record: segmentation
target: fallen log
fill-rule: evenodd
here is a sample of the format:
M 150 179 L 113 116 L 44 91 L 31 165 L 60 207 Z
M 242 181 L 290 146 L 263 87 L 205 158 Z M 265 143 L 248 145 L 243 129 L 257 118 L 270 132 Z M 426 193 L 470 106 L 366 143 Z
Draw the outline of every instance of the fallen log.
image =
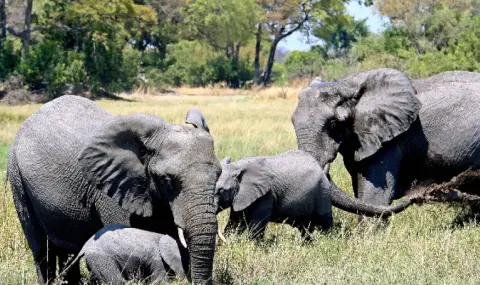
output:
M 426 185 L 417 185 L 411 188 L 406 194 L 406 196 L 411 197 L 414 202 L 418 204 L 433 202 L 458 202 L 472 204 L 476 204 L 480 203 L 480 169 L 469 169 L 454 177 L 449 181 L 441 183 L 433 183 Z

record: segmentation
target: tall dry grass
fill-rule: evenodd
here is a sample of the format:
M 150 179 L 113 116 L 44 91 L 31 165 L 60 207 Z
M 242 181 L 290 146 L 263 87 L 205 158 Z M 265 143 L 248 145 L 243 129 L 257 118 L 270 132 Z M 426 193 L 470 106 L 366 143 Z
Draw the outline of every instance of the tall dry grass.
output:
M 380 228 L 374 223 L 359 225 L 355 216 L 338 210 L 334 211 L 335 224 L 332 232 L 326 235 L 316 233 L 314 243 L 303 246 L 298 231 L 286 225 L 274 224 L 269 225 L 264 243 L 258 245 L 246 240 L 244 236 L 229 236 L 230 244 L 219 244 L 216 253 L 214 274 L 217 284 L 478 284 L 480 279 L 480 266 L 478 260 L 480 253 L 480 228 L 474 222 L 458 223 L 459 218 L 469 213 L 467 209 L 442 205 L 412 206 L 404 212 L 393 217 L 389 226 Z M 126 114 L 141 112 L 157 115 L 172 123 L 183 124 L 187 109 L 198 106 L 205 115 L 215 141 L 215 146 L 219 160 L 228 155 L 234 160 L 248 156 L 277 154 L 297 147 L 290 117 L 296 103 L 296 99 L 275 100 L 257 96 L 146 96 L 137 94 L 129 97 L 135 102 L 109 101 L 98 101 L 99 105 L 114 114 Z M 34 267 L 13 207 L 11 193 L 8 188 L 5 208 L 0 208 L 0 284 L 34 284 L 36 279 Z M 0 175 L 3 180 L 8 147 L 22 121 L 37 109 L 39 104 L 16 107 L 0 106 Z M 351 193 L 349 178 L 339 158 L 332 167 L 331 174 L 338 185 Z M 224 212 L 219 217 L 220 227 L 225 225 L 229 212 Z
M 193 87 L 185 86 L 166 89 L 161 92 L 151 88 L 140 87 L 132 92 L 121 94 L 124 96 L 152 97 L 165 95 L 172 96 L 184 95 L 185 96 L 246 96 L 258 99 L 295 99 L 301 89 L 310 84 L 311 79 L 307 78 L 298 78 L 290 80 L 287 84 L 280 85 L 274 84 L 267 87 L 259 86 L 253 86 L 247 89 L 235 89 L 229 88 L 224 84 L 217 84 L 205 87 Z

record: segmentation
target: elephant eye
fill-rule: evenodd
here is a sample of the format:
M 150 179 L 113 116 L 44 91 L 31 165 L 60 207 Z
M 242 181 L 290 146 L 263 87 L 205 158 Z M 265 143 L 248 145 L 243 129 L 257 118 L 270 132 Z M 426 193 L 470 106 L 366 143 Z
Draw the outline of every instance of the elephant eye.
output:
M 329 134 L 329 135 L 335 139 L 341 139 L 343 135 L 343 132 L 344 122 L 339 122 L 339 121 L 335 119 L 332 119 L 328 121 L 326 125 L 326 130 Z
M 330 132 L 336 129 L 337 123 L 336 119 L 334 118 L 332 118 L 328 120 L 327 121 L 325 125 L 325 128 Z

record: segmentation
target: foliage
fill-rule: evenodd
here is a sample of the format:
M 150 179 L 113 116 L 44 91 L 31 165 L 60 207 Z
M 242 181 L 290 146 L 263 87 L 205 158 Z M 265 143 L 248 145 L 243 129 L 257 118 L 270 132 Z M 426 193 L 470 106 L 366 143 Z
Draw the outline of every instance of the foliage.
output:
M 317 52 L 313 51 L 305 52 L 297 51 L 293 51 L 287 58 L 284 63 L 285 67 L 288 72 L 288 76 L 290 79 L 298 77 L 311 78 L 318 76 L 320 72 L 323 65 L 325 61 L 323 57 Z
M 261 21 L 262 16 L 261 9 L 254 0 L 245 0 L 241 1 L 231 0 L 200 0 L 190 2 L 186 10 L 186 22 L 190 29 L 191 34 L 196 38 L 205 42 L 218 51 L 223 51 L 230 62 L 229 67 L 231 70 L 226 77 L 227 81 L 233 87 L 240 87 L 240 82 L 244 71 L 240 62 L 240 49 L 247 44 L 254 34 L 255 25 Z
M 192 1 L 188 6 L 186 12 L 187 13 L 186 22 L 188 23 L 192 33 L 197 37 L 204 40 L 214 48 L 222 50 L 226 50 L 231 45 L 235 46 L 237 43 L 244 44 L 252 37 L 255 28 L 255 24 L 259 22 L 261 17 L 260 7 L 252 0 L 234 1 L 236 0 L 200 0 Z
M 243 83 L 253 77 L 253 70 L 250 64 L 246 61 L 237 62 L 228 58 L 222 53 L 215 50 L 209 46 L 196 41 L 181 41 L 177 44 L 171 46 L 166 60 L 170 64 L 165 73 L 165 80 L 167 84 L 178 86 L 184 85 L 199 86 L 203 86 L 219 82 L 229 82 L 236 78 Z
M 337 1 L 327 2 L 320 1 L 319 5 L 314 13 L 315 18 L 312 22 L 312 34 L 323 42 L 321 46 L 323 50 L 322 53 L 327 55 L 336 57 L 347 55 L 353 43 L 357 41 L 359 38 L 366 37 L 369 33 L 366 23 L 367 19 L 357 20 L 352 16 L 346 14 L 346 9 L 343 1 Z
M 367 5 L 375 5 L 381 15 L 389 19 L 390 23 L 382 33 L 372 35 L 367 29 L 365 19 L 359 20 L 346 13 L 346 0 L 248 0 L 244 1 L 222 0 L 88 0 L 71 1 L 51 0 L 8 1 L 6 9 L 6 24 L 7 37 L 0 37 L 0 80 L 5 80 L 13 74 L 19 74 L 30 90 L 37 94 L 47 93 L 52 99 L 66 92 L 82 93 L 87 90 L 95 92 L 101 89 L 113 92 L 128 91 L 140 86 L 162 90 L 166 87 L 184 85 L 205 86 L 222 82 L 233 88 L 251 86 L 254 78 L 256 83 L 285 85 L 287 80 L 310 78 L 320 75 L 326 80 L 333 80 L 347 73 L 378 67 L 391 67 L 399 69 L 414 77 L 421 77 L 452 69 L 480 71 L 480 2 L 476 0 L 406 0 L 358 1 Z M 320 43 L 307 52 L 293 51 L 282 65 L 276 67 L 277 43 L 296 32 L 303 32 L 307 37 L 316 36 Z M 29 31 L 26 27 L 28 6 L 33 3 Z
M 18 70 L 23 77 L 25 81 L 31 88 L 36 89 L 41 87 L 41 85 L 47 85 L 57 80 L 53 77 L 57 75 L 61 67 L 56 65 L 61 65 L 64 57 L 64 52 L 56 42 L 50 41 L 45 41 L 33 47 L 29 54 L 27 56 L 23 57 Z
M 9 39 L 0 44 L 0 80 L 8 77 L 17 67 L 19 63 L 20 59 L 20 55 L 19 51 L 15 49 L 15 46 L 13 40 Z

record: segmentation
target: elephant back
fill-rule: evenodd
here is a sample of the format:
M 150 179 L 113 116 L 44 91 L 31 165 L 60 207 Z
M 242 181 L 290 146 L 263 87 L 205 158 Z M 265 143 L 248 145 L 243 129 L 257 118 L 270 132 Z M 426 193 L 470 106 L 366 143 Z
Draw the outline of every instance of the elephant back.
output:
M 87 99 L 76 96 L 67 95 L 56 99 L 46 104 L 25 121 L 16 136 L 12 149 L 12 154 L 19 168 L 23 185 L 25 186 L 39 222 L 48 233 L 50 239 L 58 246 L 78 250 L 89 237 L 93 234 L 91 224 L 99 222 L 91 218 L 91 210 L 84 205 L 85 191 L 88 187 L 88 182 L 83 176 L 82 171 L 77 159 L 78 153 L 86 139 L 92 132 L 112 116 L 97 107 L 95 103 Z
M 422 79 L 412 80 L 412 83 L 418 94 L 429 91 L 443 86 L 458 87 L 467 86 L 467 88 L 475 86 L 476 90 L 480 90 L 478 87 L 480 87 L 480 73 L 476 72 L 460 71 L 447 71 Z

